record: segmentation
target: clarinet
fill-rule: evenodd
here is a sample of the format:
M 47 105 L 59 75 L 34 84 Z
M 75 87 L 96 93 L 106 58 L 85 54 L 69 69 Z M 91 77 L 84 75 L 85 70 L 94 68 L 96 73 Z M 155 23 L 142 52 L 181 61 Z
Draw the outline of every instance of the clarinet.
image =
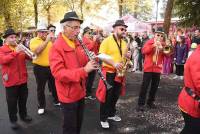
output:
M 107 90 L 110 90 L 112 87 L 106 80 L 102 72 L 99 64 L 98 63 L 98 67 L 97 71 L 100 77 L 103 81 L 105 85 Z M 79 37 L 78 39 L 79 41 L 81 46 L 84 50 L 85 53 L 89 59 L 89 60 L 93 60 L 92 56 L 90 55 L 90 51 L 88 49 L 85 44 L 84 45 L 82 41 Z

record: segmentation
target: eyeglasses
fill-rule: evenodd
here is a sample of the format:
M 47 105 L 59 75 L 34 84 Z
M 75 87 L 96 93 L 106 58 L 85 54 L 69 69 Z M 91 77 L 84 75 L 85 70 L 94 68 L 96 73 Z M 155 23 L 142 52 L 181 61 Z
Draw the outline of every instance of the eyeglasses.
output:
M 163 35 L 161 35 L 157 34 L 157 37 L 160 37 L 158 36 L 163 37 Z
M 55 32 L 57 30 L 50 30 L 50 32 Z
M 79 30 L 80 28 L 80 26 L 76 26 L 64 25 L 71 28 L 74 30 Z
M 123 28 L 120 28 L 120 29 L 123 33 L 124 30 L 126 33 L 127 29 Z

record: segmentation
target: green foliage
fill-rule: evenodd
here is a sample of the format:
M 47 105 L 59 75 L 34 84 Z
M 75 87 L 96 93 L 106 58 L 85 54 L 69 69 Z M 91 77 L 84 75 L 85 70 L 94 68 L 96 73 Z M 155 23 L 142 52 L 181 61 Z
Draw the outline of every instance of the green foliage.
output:
M 175 14 L 181 19 L 180 24 L 180 25 L 185 27 L 194 25 L 196 26 L 200 26 L 200 1 L 198 0 L 175 0 L 175 12 L 176 12 Z
M 123 7 L 122 11 L 124 16 L 125 14 L 129 13 L 127 14 L 131 14 L 136 18 L 137 18 L 141 20 L 149 20 L 147 19 L 151 18 L 152 9 L 153 5 L 152 4 L 152 0 L 123 0 L 123 2 L 118 4 L 121 4 Z

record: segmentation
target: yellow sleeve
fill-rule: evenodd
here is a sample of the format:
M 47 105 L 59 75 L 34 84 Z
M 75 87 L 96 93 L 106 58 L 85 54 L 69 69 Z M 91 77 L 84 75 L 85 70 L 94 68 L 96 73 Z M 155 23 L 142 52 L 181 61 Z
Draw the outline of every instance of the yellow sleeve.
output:
M 103 41 L 100 46 L 99 51 L 99 53 L 102 53 L 107 54 L 107 48 L 108 50 L 107 45 L 108 47 L 107 39 L 103 40 Z
M 42 43 L 41 41 L 36 39 L 37 38 L 33 39 L 35 38 L 31 39 L 30 44 L 29 46 L 31 51 L 34 52 L 38 46 Z

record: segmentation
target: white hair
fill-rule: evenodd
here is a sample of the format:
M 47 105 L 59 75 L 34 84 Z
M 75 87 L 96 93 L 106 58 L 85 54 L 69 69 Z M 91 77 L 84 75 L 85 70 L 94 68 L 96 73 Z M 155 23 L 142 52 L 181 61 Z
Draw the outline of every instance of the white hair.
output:
M 64 31 L 64 27 L 67 25 L 70 25 L 71 23 L 71 21 L 67 21 L 63 23 L 61 23 L 61 31 L 63 32 Z

